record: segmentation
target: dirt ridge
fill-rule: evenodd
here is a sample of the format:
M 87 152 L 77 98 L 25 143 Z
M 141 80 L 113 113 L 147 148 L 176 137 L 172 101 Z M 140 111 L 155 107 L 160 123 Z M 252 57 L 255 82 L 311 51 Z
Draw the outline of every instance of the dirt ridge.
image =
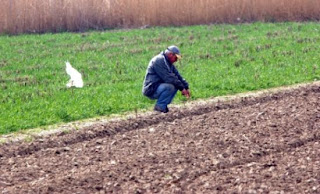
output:
M 320 88 L 316 85 L 288 90 L 262 94 L 258 96 L 243 96 L 226 100 L 210 101 L 192 106 L 170 107 L 172 111 L 168 114 L 158 114 L 140 115 L 126 119 L 92 125 L 82 129 L 59 133 L 48 136 L 40 136 L 32 142 L 11 142 L 0 147 L 0 166 L 0 185 L 3 193 L 141 193 L 302 193 L 320 193 L 320 154 Z
M 30 143 L 22 141 L 12 142 L 8 142 L 2 145 L 0 149 L 0 158 L 3 157 L 20 156 L 29 155 L 43 149 L 59 147 L 63 147 L 84 141 L 89 141 L 93 139 L 101 138 L 114 135 L 118 133 L 122 133 L 133 130 L 137 130 L 149 126 L 155 125 L 161 122 L 171 122 L 177 119 L 181 119 L 193 115 L 200 115 L 220 110 L 237 108 L 243 106 L 247 106 L 258 103 L 264 103 L 276 99 L 286 98 L 288 93 L 294 93 L 298 94 L 301 93 L 300 88 L 293 88 L 295 89 L 281 91 L 274 93 L 265 93 L 258 97 L 254 97 L 250 96 L 237 98 L 225 101 L 220 101 L 194 107 L 190 108 L 185 107 L 183 108 L 174 108 L 167 114 L 163 114 L 155 113 L 148 115 L 133 117 L 124 120 L 116 121 L 112 121 L 104 124 L 100 124 L 86 127 L 80 130 L 74 130 L 67 132 L 64 131 L 57 134 L 53 134 L 46 137 L 36 137 L 36 139 Z M 304 90 L 302 95 L 306 95 L 310 92 L 320 92 L 320 87 L 316 86 L 309 87 Z M 16 150 L 11 148 L 16 147 Z

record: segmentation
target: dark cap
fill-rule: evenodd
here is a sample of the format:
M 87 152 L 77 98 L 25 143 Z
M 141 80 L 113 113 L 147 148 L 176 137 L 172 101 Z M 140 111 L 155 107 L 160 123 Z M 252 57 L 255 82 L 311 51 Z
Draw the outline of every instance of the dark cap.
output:
M 181 55 L 180 51 L 178 47 L 174 45 L 170 46 L 167 48 L 167 51 L 169 51 L 173 53 L 177 56 L 178 59 L 181 59 Z

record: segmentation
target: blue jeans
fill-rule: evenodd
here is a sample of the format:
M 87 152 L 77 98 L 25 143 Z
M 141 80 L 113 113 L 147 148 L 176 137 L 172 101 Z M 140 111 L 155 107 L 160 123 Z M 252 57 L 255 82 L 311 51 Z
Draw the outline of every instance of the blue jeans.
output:
M 156 106 L 158 106 L 162 109 L 164 110 L 168 107 L 166 106 L 171 103 L 176 94 L 178 90 L 176 89 L 174 85 L 166 83 L 163 83 L 159 85 L 156 91 L 151 97 L 151 99 L 157 99 Z

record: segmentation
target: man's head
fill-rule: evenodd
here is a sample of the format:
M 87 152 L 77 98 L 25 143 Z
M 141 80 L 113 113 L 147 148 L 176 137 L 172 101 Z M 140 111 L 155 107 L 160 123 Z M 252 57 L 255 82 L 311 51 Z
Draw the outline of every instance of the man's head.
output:
M 170 46 L 165 50 L 165 53 L 171 63 L 173 63 L 177 61 L 177 60 L 182 58 L 181 57 L 180 51 L 178 47 L 174 45 Z

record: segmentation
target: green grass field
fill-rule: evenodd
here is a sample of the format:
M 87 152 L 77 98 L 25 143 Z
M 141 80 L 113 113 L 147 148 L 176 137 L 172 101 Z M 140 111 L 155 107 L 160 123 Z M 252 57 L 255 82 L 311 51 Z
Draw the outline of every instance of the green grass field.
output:
M 111 114 L 151 108 L 154 102 L 141 95 L 141 88 L 146 68 L 150 59 L 168 46 L 174 44 L 180 47 L 183 57 L 182 61 L 175 64 L 189 83 L 192 94 L 192 100 L 267 88 L 311 81 L 320 79 L 320 30 L 320 23 L 255 23 L 253 24 L 194 26 L 102 31 L 95 32 L 8 36 L 0 36 L 0 134 L 8 133 L 25 129 Z M 69 89 L 65 87 L 69 78 L 65 71 L 65 64 L 67 60 L 83 74 L 85 85 L 82 89 Z M 173 103 L 181 103 L 184 99 L 179 93 Z

